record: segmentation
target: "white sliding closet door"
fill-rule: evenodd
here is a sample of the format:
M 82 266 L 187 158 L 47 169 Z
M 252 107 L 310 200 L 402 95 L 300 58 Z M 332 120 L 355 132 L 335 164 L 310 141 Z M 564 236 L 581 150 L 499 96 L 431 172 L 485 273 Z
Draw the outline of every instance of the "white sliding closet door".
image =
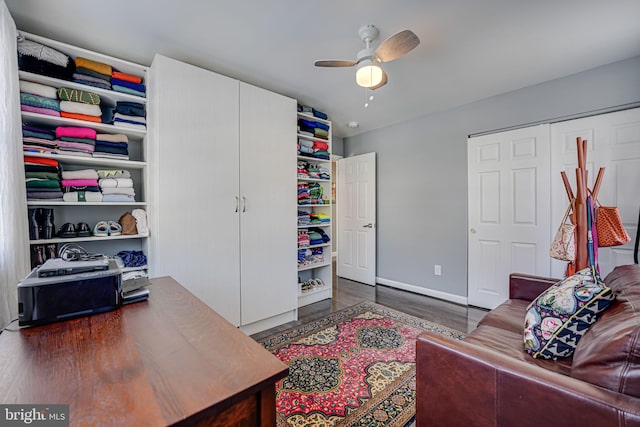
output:
M 469 235 L 468 242 L 468 304 L 491 309 L 508 299 L 509 273 L 516 272 L 548 276 L 550 269 L 550 259 L 548 253 L 550 242 L 550 199 L 549 195 L 550 159 L 549 125 L 542 125 L 500 133 L 470 138 L 468 144 Z
M 560 175 L 561 170 L 565 170 L 575 193 L 575 170 L 577 166 L 576 137 L 581 137 L 587 140 L 587 148 L 588 187 L 592 188 L 600 167 L 606 167 L 598 198 L 604 206 L 618 206 L 625 227 L 632 239 L 627 245 L 609 248 L 599 248 L 598 252 L 601 275 L 603 279 L 616 265 L 633 264 L 633 247 L 640 204 L 640 108 L 622 111 L 562 122 L 551 125 L 552 151 L 552 203 L 553 221 L 552 233 L 557 228 L 566 208 L 568 201 Z M 552 277 L 562 277 L 566 263 L 552 259 Z

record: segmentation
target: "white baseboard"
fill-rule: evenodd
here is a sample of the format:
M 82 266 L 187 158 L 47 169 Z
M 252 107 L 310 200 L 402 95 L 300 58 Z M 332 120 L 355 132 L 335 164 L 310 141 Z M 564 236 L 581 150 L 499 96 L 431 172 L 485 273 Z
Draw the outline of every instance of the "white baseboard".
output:
M 426 288 L 378 277 L 376 279 L 376 283 L 403 290 L 419 294 L 444 300 L 463 305 L 468 305 L 467 301 L 467 297 L 465 297 L 436 290 Z

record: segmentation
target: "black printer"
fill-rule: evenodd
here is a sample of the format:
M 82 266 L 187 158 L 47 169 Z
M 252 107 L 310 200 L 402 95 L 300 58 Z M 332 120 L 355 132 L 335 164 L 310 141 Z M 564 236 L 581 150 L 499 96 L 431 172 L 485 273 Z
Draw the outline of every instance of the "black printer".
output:
M 122 275 L 121 269 L 116 261 L 108 260 L 108 268 L 101 267 L 101 263 L 97 262 L 95 271 L 87 271 L 86 267 L 82 272 L 75 273 L 71 270 L 52 275 L 39 275 L 37 267 L 17 286 L 18 296 L 19 326 L 37 325 L 114 310 L 123 304 Z

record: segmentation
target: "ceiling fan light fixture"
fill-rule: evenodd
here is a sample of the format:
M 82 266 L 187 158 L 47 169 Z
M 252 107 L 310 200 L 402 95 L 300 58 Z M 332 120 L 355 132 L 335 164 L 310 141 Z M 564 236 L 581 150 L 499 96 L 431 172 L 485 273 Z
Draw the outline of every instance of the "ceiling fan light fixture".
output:
M 383 73 L 382 68 L 377 64 L 379 62 L 369 59 L 360 62 L 356 74 L 356 81 L 358 85 L 362 87 L 369 88 L 374 87 L 380 84 L 383 78 Z

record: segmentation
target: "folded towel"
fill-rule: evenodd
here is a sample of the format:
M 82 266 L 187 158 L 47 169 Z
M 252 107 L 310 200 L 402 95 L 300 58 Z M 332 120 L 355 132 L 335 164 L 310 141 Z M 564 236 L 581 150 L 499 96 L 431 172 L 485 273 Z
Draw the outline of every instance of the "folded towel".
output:
M 101 188 L 103 195 L 114 194 L 123 194 L 133 196 L 135 196 L 135 192 L 133 188 L 131 187 L 116 187 L 114 188 L 109 187 L 105 188 Z
M 41 191 L 42 189 L 31 189 L 35 191 L 27 191 L 27 200 L 63 200 L 63 195 L 62 191 L 58 190 L 52 191 Z
M 24 39 L 17 41 L 17 49 L 19 53 L 33 57 L 66 68 L 70 60 L 69 56 L 65 55 L 65 54 L 54 49 L 34 41 L 22 38 Z
M 74 77 L 73 82 L 90 86 L 101 89 L 110 90 L 111 90 L 111 85 L 107 83 L 94 82 L 81 79 L 75 79 Z
M 127 135 L 123 134 L 97 134 L 96 137 L 96 141 L 117 142 L 128 142 L 128 138 Z
M 66 202 L 103 202 L 103 197 L 102 193 L 98 192 L 84 191 L 74 191 L 72 192 L 68 192 L 63 194 L 63 200 Z
M 30 178 L 26 178 L 26 184 L 27 188 L 60 188 L 60 180 L 56 179 L 31 178 Z
M 105 78 L 98 77 L 94 77 L 86 74 L 76 73 L 74 73 L 72 77 L 73 77 L 74 81 L 77 80 L 82 80 L 82 83 L 87 84 L 89 84 L 86 82 L 91 82 L 100 84 L 105 85 L 108 90 L 111 87 L 110 82 L 110 80 L 106 80 Z M 100 74 L 96 73 L 98 76 L 102 76 Z
M 100 104 L 100 96 L 92 92 L 62 87 L 57 90 L 58 98 L 63 101 L 70 101 L 83 103 L 87 104 L 98 105 Z
M 88 153 L 94 152 L 95 148 L 93 145 L 81 143 L 64 141 L 59 139 L 58 144 L 58 148 L 83 152 Z
M 130 195 L 120 194 L 103 194 L 103 202 L 135 202 L 135 200 L 134 196 Z
M 55 116 L 60 117 L 60 112 L 56 110 L 45 108 L 36 107 L 28 105 L 21 105 L 21 111 L 31 112 L 41 114 Z
M 138 84 L 142 83 L 142 77 L 122 72 L 117 71 L 113 70 L 111 76 L 116 79 Z
M 146 88 L 144 84 L 140 84 L 134 83 L 127 81 L 114 78 L 112 78 L 111 81 L 112 86 L 119 86 L 124 87 L 135 90 L 136 91 L 142 92 L 146 92 Z
M 75 113 L 65 112 L 64 111 L 60 113 L 61 118 L 62 117 L 69 118 L 77 120 L 88 121 L 97 123 L 101 123 L 101 121 L 100 117 L 89 115 Z
M 20 80 L 19 83 L 20 92 L 25 93 L 36 95 L 47 98 L 56 99 L 57 93 L 55 88 L 50 86 L 24 80 Z
M 125 160 L 129 160 L 129 155 L 109 153 L 97 151 L 94 151 L 91 155 L 95 158 L 103 158 L 114 159 Z
M 107 64 L 91 60 L 81 57 L 76 57 L 75 59 L 76 67 L 82 67 L 96 72 L 101 74 L 108 75 L 110 78 L 113 70 L 111 66 Z
M 146 125 L 146 121 L 145 117 L 136 116 L 132 115 L 127 115 L 119 113 L 115 113 L 114 118 L 114 122 L 116 121 L 120 121 L 137 124 L 142 124 Z
M 113 125 L 116 126 L 144 131 L 146 131 L 146 126 L 141 124 L 131 123 L 127 121 L 124 121 L 120 119 L 114 119 Z
M 120 85 L 114 85 L 116 84 L 112 85 L 112 90 L 115 91 L 141 97 L 145 97 L 145 92 L 140 91 L 127 87 Z
M 45 139 L 50 140 L 55 140 L 55 133 L 49 130 L 44 129 L 32 128 L 28 127 L 30 126 L 23 125 L 22 130 L 23 137 L 29 137 Z
M 60 111 L 59 101 L 56 99 L 49 98 L 31 94 L 25 93 L 20 93 L 20 103 L 23 105 L 27 105 L 40 108 L 44 108 L 53 110 Z
M 96 145 L 96 141 L 92 139 L 88 138 L 68 137 L 64 136 L 66 137 L 62 137 L 58 140 L 70 142 L 75 142 L 87 144 L 94 146 Z
M 106 75 L 84 67 L 76 67 L 76 74 L 81 75 L 77 78 L 87 80 L 86 77 L 91 77 L 99 79 L 95 83 L 106 83 L 110 88 L 111 84 L 111 79 L 110 75 Z
M 98 180 L 98 175 L 95 169 L 82 169 L 84 170 L 68 171 L 62 171 L 62 179 L 68 180 L 81 179 Z
M 98 180 L 94 179 L 63 179 L 61 182 L 64 187 L 79 187 L 94 186 L 98 186 Z
M 86 115 L 100 117 L 102 112 L 99 106 L 95 105 L 78 102 L 68 101 L 60 101 L 60 110 L 64 112 Z
M 27 164 L 33 164 L 38 165 L 51 166 L 56 168 L 59 166 L 59 162 L 56 160 L 52 159 L 35 157 L 25 156 L 24 159 L 24 163 Z
M 85 127 L 66 127 L 60 126 L 56 128 L 56 136 L 59 138 L 64 136 L 84 138 L 96 139 L 96 131 L 93 129 Z
M 121 101 L 116 103 L 115 112 L 126 115 L 135 116 L 145 117 L 145 109 L 144 104 L 135 102 L 125 101 Z
M 133 182 L 131 178 L 105 178 L 99 180 L 99 184 L 102 189 L 107 188 L 133 188 Z
M 99 178 L 129 178 L 131 177 L 130 172 L 126 170 L 116 169 L 107 170 L 103 169 L 100 169 L 96 171 L 98 174 Z
M 128 147 L 128 143 L 126 142 L 113 142 L 109 141 L 95 140 L 95 144 L 97 148 L 98 146 L 103 147 L 110 147 L 127 149 Z
M 55 179 L 59 180 L 59 178 L 58 173 L 52 172 L 25 172 L 25 177 L 28 178 L 38 178 L 51 179 Z

